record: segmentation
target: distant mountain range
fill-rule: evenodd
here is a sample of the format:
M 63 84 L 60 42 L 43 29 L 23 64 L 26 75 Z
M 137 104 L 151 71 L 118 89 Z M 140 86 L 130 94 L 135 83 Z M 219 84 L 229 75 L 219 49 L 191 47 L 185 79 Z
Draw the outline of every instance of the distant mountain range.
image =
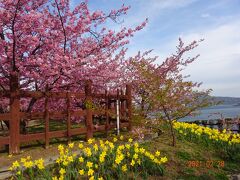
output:
M 229 105 L 240 106 L 240 97 L 235 98 L 237 97 L 222 97 L 216 96 L 213 98 L 217 101 L 223 102 L 219 105 Z

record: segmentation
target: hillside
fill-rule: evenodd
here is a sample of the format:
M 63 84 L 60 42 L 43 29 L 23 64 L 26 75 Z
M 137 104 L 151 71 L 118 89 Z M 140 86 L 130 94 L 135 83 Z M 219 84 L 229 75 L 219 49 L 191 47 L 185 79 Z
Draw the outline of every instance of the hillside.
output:
M 233 97 L 224 97 L 216 96 L 214 97 L 215 101 L 220 101 L 221 103 L 221 105 L 229 105 L 240 106 L 240 98 L 238 97 L 239 98 Z

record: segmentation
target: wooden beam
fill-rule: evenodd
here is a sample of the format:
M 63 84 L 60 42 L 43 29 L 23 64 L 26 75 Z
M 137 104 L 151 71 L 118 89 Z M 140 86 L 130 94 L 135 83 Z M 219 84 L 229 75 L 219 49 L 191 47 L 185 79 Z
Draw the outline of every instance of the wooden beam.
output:
M 71 94 L 67 93 L 67 133 L 68 143 L 70 143 L 71 139 L 71 130 L 70 132 L 71 126 L 71 120 L 70 105 L 70 95 Z
M 48 148 L 49 146 L 49 137 L 50 139 L 49 134 L 49 105 L 48 96 L 46 96 L 45 99 L 45 112 L 44 116 L 45 122 L 45 148 Z
M 105 129 L 106 135 L 108 135 L 108 131 L 110 126 L 109 125 L 109 109 L 110 107 L 108 95 L 108 91 L 106 89 L 105 91 L 105 114 L 106 118 Z
M 9 113 L 2 113 L 4 114 L 0 114 L 0 120 L 9 121 L 11 118 L 11 114 Z
M 6 137 L 0 137 L 0 146 L 3 145 L 9 144 L 10 142 L 10 137 L 8 136 Z
M 46 136 L 45 138 L 45 133 L 37 133 L 33 134 L 21 134 L 20 137 L 20 142 L 27 142 L 39 140 L 45 140 Z

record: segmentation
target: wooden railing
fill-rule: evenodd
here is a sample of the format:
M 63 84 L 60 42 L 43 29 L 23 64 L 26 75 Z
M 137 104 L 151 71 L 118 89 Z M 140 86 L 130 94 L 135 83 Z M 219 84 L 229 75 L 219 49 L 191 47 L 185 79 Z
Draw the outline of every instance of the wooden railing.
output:
M 88 139 L 93 137 L 94 132 L 98 131 L 102 131 L 107 133 L 111 128 L 116 128 L 116 123 L 110 125 L 111 114 L 115 114 L 116 105 L 117 99 L 119 103 L 120 113 L 120 128 L 125 127 L 131 129 L 132 106 L 131 97 L 131 85 L 127 85 L 125 93 L 122 91 L 117 90 L 117 94 L 110 94 L 106 91 L 101 94 L 96 94 L 92 93 L 92 85 L 91 81 L 86 81 L 85 86 L 85 92 L 33 92 L 21 91 L 17 94 L 0 92 L 0 98 L 5 97 L 9 98 L 14 97 L 16 98 L 14 102 L 10 102 L 10 112 L 8 113 L 0 114 L 0 121 L 9 121 L 10 128 L 9 129 L 9 136 L 0 136 L 0 146 L 9 145 L 9 153 L 15 154 L 20 152 L 20 147 L 21 143 L 26 142 L 37 140 L 44 140 L 46 149 L 49 145 L 50 139 L 53 138 L 67 137 L 68 141 L 70 141 L 73 135 L 77 135 L 86 134 L 86 138 Z M 32 134 L 20 134 L 20 119 L 43 119 L 45 123 L 45 128 L 44 132 Z M 42 112 L 31 112 L 29 113 L 20 111 L 20 98 L 24 98 L 29 97 L 38 99 L 41 98 L 45 98 L 44 111 Z M 92 106 L 84 109 L 78 110 L 74 110 L 70 109 L 71 98 L 81 98 L 90 105 L 94 105 L 94 99 L 99 99 L 104 100 L 105 107 L 101 108 L 93 109 Z M 49 98 L 57 98 L 66 99 L 67 107 L 65 111 L 49 111 Z M 49 130 L 50 119 L 59 118 L 66 119 L 67 128 L 63 130 L 53 131 Z M 72 128 L 71 117 L 81 117 L 81 116 L 85 117 L 85 127 Z M 105 124 L 95 127 L 93 123 L 93 115 L 100 115 L 105 117 Z

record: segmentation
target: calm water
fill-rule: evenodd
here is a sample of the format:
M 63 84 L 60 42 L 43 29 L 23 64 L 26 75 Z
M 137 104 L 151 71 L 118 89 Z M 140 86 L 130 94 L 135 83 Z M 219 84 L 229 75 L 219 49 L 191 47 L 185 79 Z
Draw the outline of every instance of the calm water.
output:
M 222 114 L 224 118 L 232 118 L 239 117 L 240 119 L 240 106 L 226 105 L 219 105 L 217 106 L 211 107 L 204 109 L 201 110 L 199 115 L 198 115 L 194 117 L 191 116 L 183 118 L 182 120 L 187 121 L 203 120 L 216 119 L 220 119 L 221 117 L 220 113 Z

